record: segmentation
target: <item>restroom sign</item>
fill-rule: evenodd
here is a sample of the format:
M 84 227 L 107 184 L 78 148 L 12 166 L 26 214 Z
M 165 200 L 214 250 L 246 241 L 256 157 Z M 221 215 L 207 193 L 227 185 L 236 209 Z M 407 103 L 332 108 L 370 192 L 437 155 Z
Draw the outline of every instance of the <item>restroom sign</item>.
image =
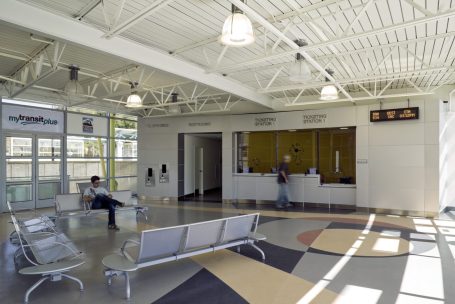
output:
M 9 105 L 2 105 L 2 128 L 5 129 L 12 130 L 29 131 L 40 132 L 63 133 L 64 119 L 63 112 L 44 109 Z

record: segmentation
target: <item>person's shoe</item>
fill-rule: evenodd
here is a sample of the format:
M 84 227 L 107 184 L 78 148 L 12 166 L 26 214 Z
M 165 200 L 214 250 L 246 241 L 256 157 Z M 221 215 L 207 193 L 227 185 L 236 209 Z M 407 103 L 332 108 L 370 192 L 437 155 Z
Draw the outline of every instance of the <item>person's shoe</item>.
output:
M 119 202 L 118 206 L 121 207 L 125 207 L 125 203 L 123 202 Z
M 294 205 L 290 203 L 288 203 L 283 207 L 287 207 L 285 208 L 289 207 L 293 207 Z
M 108 229 L 118 231 L 121 229 L 116 225 L 108 225 Z
M 283 209 L 286 207 L 282 205 L 275 205 L 275 208 L 278 209 Z

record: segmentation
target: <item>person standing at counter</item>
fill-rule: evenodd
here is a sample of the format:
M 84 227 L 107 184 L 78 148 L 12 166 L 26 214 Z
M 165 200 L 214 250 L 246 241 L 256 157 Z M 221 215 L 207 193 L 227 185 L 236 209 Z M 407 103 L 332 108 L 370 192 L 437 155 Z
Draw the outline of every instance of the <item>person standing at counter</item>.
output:
M 284 155 L 283 160 L 280 164 L 278 170 L 278 176 L 277 180 L 279 188 L 278 197 L 276 203 L 276 208 L 280 209 L 292 206 L 289 201 L 289 189 L 288 184 L 290 171 L 289 173 L 289 164 L 291 160 L 291 159 L 290 155 Z

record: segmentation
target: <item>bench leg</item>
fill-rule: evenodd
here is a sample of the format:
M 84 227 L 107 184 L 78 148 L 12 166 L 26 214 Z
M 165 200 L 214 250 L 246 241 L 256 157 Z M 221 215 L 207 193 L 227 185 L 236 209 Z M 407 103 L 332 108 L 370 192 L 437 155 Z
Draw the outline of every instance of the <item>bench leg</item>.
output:
M 84 290 L 84 286 L 81 280 L 75 277 L 65 274 L 61 274 L 62 277 L 65 277 L 71 280 L 75 281 L 79 284 L 80 288 L 80 291 L 83 291 Z
M 126 295 L 126 299 L 129 299 L 130 297 L 130 284 L 128 272 L 125 272 L 123 273 L 125 278 Z
M 142 214 L 144 217 L 147 222 L 148 220 L 148 218 L 146 214 L 144 209 L 142 208 L 136 208 L 136 216 L 139 216 L 137 215 Z
M 265 261 L 265 254 L 259 247 L 252 243 L 249 243 L 250 247 L 251 246 L 261 253 L 262 259 L 262 261 Z
M 24 303 L 28 303 L 30 294 L 40 285 L 45 281 L 49 279 L 50 278 L 49 276 L 45 276 L 39 280 L 32 286 L 27 290 L 25 295 L 24 302 Z

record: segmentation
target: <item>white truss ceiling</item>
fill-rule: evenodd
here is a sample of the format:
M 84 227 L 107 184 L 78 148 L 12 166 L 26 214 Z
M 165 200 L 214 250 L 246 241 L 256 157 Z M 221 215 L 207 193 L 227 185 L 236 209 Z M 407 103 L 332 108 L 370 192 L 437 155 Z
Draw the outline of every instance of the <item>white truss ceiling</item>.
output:
M 318 104 L 319 93 L 325 81 L 319 70 L 329 67 L 335 71 L 334 80 L 345 93 L 340 95 L 340 105 L 346 100 L 354 101 L 431 94 L 440 86 L 455 84 L 453 63 L 455 59 L 455 0 L 249 0 L 243 9 L 255 25 L 256 43 L 244 48 L 227 48 L 217 43 L 220 31 L 232 3 L 243 6 L 236 0 L 21 0 L 24 10 L 42 10 L 59 18 L 62 27 L 70 21 L 87 33 L 92 29 L 98 31 L 98 42 L 90 44 L 87 37 L 55 37 L 58 30 L 48 30 L 35 26 L 0 15 L 0 19 L 28 28 L 30 32 L 39 31 L 61 43 L 68 41 L 60 64 L 78 63 L 83 68 L 81 78 L 91 91 L 104 73 L 121 83 L 112 91 L 108 85 L 98 84 L 94 94 L 89 93 L 85 104 L 100 103 L 123 104 L 128 93 L 127 81 L 133 78 L 146 78 L 153 72 L 142 90 L 150 107 L 139 111 L 139 115 L 168 115 L 165 100 L 173 89 L 180 93 L 183 114 L 197 114 L 204 111 L 246 110 L 247 100 L 255 102 L 247 110 L 266 110 L 272 98 L 274 107 Z M 13 57 L 24 58 L 36 52 L 40 44 L 23 35 L 22 39 L 7 32 L 16 30 L 3 26 L 0 30 L 2 41 L 0 52 L 7 53 L 10 57 L 0 56 L 0 76 L 11 76 L 11 71 L 25 61 Z M 167 60 L 174 59 L 197 72 L 192 74 L 166 68 L 153 60 L 144 60 L 138 53 L 125 54 L 122 50 L 103 48 L 100 43 L 111 46 L 132 45 L 155 52 Z M 288 71 L 297 52 L 302 52 L 313 64 L 313 80 L 302 84 L 289 81 Z M 61 89 L 65 82 L 60 70 L 39 81 L 39 86 Z M 297 49 L 291 41 L 298 38 L 305 39 L 309 45 Z M 108 55 L 71 44 L 72 41 L 116 56 Z M 133 70 L 127 73 L 119 71 L 126 66 Z M 13 5 L 14 0 L 5 0 L 4 6 Z M 193 98 L 206 89 L 201 100 Z M 104 79 L 103 82 L 111 84 L 113 80 Z M 43 66 L 44 73 L 52 67 Z M 33 86 L 23 94 L 37 88 Z

